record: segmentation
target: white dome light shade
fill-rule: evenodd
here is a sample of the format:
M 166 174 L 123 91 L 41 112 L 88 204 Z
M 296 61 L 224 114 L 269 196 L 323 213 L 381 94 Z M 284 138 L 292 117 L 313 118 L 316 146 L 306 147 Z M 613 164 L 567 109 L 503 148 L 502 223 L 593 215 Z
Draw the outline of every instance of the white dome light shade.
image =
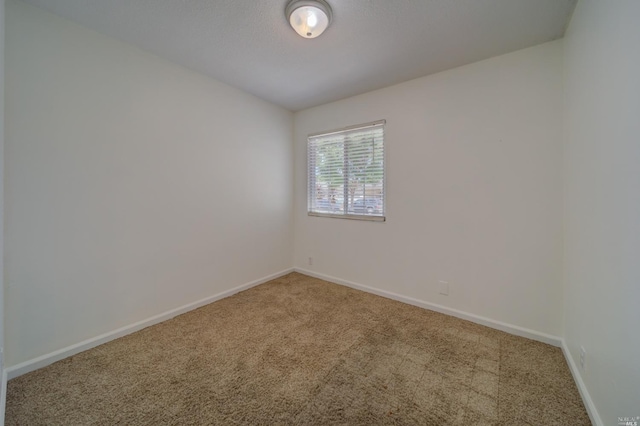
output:
M 294 0 L 288 4 L 285 12 L 293 29 L 301 36 L 305 38 L 315 38 L 322 34 L 331 22 L 332 14 L 330 6 L 324 0 Z

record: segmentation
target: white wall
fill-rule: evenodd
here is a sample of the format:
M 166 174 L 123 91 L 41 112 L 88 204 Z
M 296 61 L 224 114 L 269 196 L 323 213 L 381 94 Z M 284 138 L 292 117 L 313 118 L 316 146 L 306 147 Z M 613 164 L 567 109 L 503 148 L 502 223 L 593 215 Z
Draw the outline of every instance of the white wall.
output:
M 4 424 L 6 387 L 4 371 L 4 269 L 4 135 L 5 131 L 4 122 L 4 59 L 5 37 L 5 0 L 0 0 L 0 378 L 0 424 Z
M 295 168 L 294 253 L 296 267 L 425 301 L 556 336 L 561 336 L 562 280 L 562 43 L 557 41 L 296 113 L 294 117 Z M 312 217 L 306 215 L 306 134 L 370 121 L 387 119 L 385 139 L 387 150 L 387 222 L 379 223 Z M 438 279 L 450 282 L 450 296 L 438 295 Z M 313 267 L 307 264 L 308 257 L 313 257 Z
M 581 375 L 602 419 L 604 424 L 617 424 L 618 416 L 640 416 L 640 132 L 640 3 L 636 0 L 581 0 L 577 6 L 565 38 L 565 175 L 566 189 L 565 268 L 565 338 L 574 360 L 578 364 L 580 344 L 587 352 L 586 370 Z
M 292 114 L 240 91 L 83 28 L 21 2 L 7 2 L 6 137 L 6 364 L 10 366 L 291 267 L 292 237 Z

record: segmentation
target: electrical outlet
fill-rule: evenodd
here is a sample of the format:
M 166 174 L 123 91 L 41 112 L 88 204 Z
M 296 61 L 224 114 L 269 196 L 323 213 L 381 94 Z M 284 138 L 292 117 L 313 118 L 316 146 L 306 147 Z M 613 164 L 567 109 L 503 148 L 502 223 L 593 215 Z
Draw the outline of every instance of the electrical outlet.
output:
M 580 346 L 580 367 L 582 371 L 585 371 L 586 367 L 586 351 L 583 346 Z
M 311 265 L 309 266 L 313 265 L 313 259 L 314 258 L 310 257 L 308 259 L 308 265 Z
M 443 295 L 449 295 L 449 283 L 445 281 L 439 281 L 439 293 Z

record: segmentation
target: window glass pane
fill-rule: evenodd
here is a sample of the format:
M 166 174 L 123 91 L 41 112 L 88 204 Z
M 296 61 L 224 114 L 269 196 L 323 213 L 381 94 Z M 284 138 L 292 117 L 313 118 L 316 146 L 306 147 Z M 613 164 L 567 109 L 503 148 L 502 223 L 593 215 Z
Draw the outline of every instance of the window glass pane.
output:
M 385 167 L 384 162 L 384 120 L 348 129 L 310 136 L 308 140 L 308 214 L 327 215 L 338 217 L 384 220 Z

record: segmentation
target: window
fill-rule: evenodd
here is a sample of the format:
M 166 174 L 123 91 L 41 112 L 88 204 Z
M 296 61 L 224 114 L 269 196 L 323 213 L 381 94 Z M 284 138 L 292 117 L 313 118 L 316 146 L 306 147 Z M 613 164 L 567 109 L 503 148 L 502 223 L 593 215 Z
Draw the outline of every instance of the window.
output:
M 310 135 L 308 141 L 308 215 L 380 221 L 385 221 L 385 172 L 384 149 L 384 130 L 385 120 L 374 122 L 333 131 Z

